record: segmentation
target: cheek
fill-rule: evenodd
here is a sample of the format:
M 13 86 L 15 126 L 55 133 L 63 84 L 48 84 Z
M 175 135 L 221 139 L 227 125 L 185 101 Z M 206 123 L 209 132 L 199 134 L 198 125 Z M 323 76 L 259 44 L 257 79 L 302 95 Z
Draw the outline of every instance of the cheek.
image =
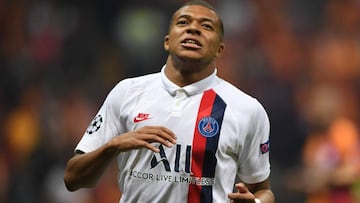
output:
M 177 38 L 172 37 L 174 38 L 169 37 L 167 41 L 165 43 L 165 48 L 167 51 L 176 49 L 176 44 L 177 44 L 175 40 L 172 40 Z
M 214 44 L 210 47 L 209 48 L 209 52 L 210 52 L 215 56 L 217 56 L 219 53 L 219 46 L 218 46 Z

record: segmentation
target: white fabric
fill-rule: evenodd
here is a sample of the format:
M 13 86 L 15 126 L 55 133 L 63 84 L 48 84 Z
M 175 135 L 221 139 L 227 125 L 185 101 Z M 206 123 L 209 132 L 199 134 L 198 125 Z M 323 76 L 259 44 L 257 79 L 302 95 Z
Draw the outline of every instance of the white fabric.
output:
M 214 203 L 222 203 L 228 201 L 227 194 L 232 192 L 236 175 L 243 181 L 247 183 L 256 183 L 265 180 L 270 173 L 269 153 L 262 153 L 259 146 L 269 140 L 269 123 L 267 115 L 261 104 L 256 100 L 225 81 L 216 76 L 216 71 L 208 77 L 196 83 L 180 88 L 166 78 L 163 67 L 162 72 L 124 80 L 119 82 L 109 94 L 97 114 L 97 123 L 89 127 L 75 149 L 85 152 L 89 152 L 98 148 L 114 137 L 122 134 L 148 125 L 157 126 L 165 126 L 173 131 L 177 136 L 177 144 L 171 148 L 163 147 L 157 143 L 153 144 L 162 148 L 166 157 L 146 149 L 142 149 L 121 153 L 118 157 L 119 176 L 118 180 L 120 189 L 122 193 L 121 203 L 144 202 L 187 202 L 189 184 L 200 184 L 213 187 L 212 198 Z M 215 171 L 215 177 L 198 177 L 201 179 L 193 179 L 187 169 L 189 154 L 193 148 L 193 138 L 196 120 L 201 99 L 204 91 L 212 88 L 222 99 L 226 104 L 216 155 L 217 161 Z M 166 169 L 166 161 L 170 169 Z M 176 163 L 179 170 L 175 171 Z

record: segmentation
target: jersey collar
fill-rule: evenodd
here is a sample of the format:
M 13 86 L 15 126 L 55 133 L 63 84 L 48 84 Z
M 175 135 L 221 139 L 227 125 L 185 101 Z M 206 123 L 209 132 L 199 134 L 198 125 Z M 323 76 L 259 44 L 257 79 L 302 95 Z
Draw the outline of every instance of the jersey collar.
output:
M 182 87 L 177 86 L 176 84 L 169 80 L 165 74 L 165 71 L 166 65 L 164 65 L 161 70 L 161 79 L 163 86 L 163 87 L 170 95 L 175 96 L 177 90 L 182 89 L 185 91 L 188 96 L 190 96 L 195 95 L 201 93 L 206 90 L 209 89 L 218 83 L 217 76 L 216 77 L 217 72 L 216 68 L 213 73 L 207 77 L 199 81 L 186 86 Z

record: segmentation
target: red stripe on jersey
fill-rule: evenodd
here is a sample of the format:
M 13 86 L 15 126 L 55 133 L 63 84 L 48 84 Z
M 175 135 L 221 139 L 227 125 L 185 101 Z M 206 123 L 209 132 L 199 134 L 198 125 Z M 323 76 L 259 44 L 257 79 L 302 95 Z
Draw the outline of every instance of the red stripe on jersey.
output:
M 192 177 L 197 177 L 201 178 L 202 176 L 205 155 L 206 143 L 206 137 L 202 136 L 198 129 L 199 121 L 204 117 L 211 115 L 214 102 L 216 94 L 213 90 L 209 90 L 204 92 L 200 105 L 197 117 L 196 122 L 192 147 L 192 156 L 191 167 Z M 195 184 L 190 184 L 189 186 L 188 199 L 188 203 L 199 203 L 201 199 L 201 192 L 202 186 Z

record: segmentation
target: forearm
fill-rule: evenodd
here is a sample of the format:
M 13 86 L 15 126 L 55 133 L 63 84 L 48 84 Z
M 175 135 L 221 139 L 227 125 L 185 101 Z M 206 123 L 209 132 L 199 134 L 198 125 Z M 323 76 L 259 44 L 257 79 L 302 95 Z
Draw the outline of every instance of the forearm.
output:
M 69 160 L 66 166 L 64 177 L 64 181 L 66 186 L 69 191 L 74 191 L 80 188 L 85 187 L 93 187 L 101 176 L 112 160 L 117 156 L 118 152 L 107 145 L 105 145 L 94 151 L 87 153 L 82 154 L 78 154 Z
M 83 187 L 91 187 L 95 185 L 112 160 L 121 152 L 142 148 L 146 148 L 155 152 L 159 151 L 158 147 L 155 146 L 151 143 L 156 142 L 168 147 L 172 147 L 176 142 L 176 137 L 174 133 L 165 127 L 159 126 L 146 126 L 141 128 L 115 137 L 106 144 L 94 151 L 88 153 L 76 155 L 68 161 L 65 171 L 64 177 L 64 181 L 68 190 L 73 191 Z
M 274 203 L 275 201 L 275 197 L 271 189 L 270 180 L 269 178 L 261 182 L 253 184 L 247 184 L 247 186 L 253 195 L 263 203 Z
M 256 198 L 258 198 L 263 203 L 275 203 L 275 197 L 273 193 L 270 189 L 263 189 L 258 191 L 254 194 Z

